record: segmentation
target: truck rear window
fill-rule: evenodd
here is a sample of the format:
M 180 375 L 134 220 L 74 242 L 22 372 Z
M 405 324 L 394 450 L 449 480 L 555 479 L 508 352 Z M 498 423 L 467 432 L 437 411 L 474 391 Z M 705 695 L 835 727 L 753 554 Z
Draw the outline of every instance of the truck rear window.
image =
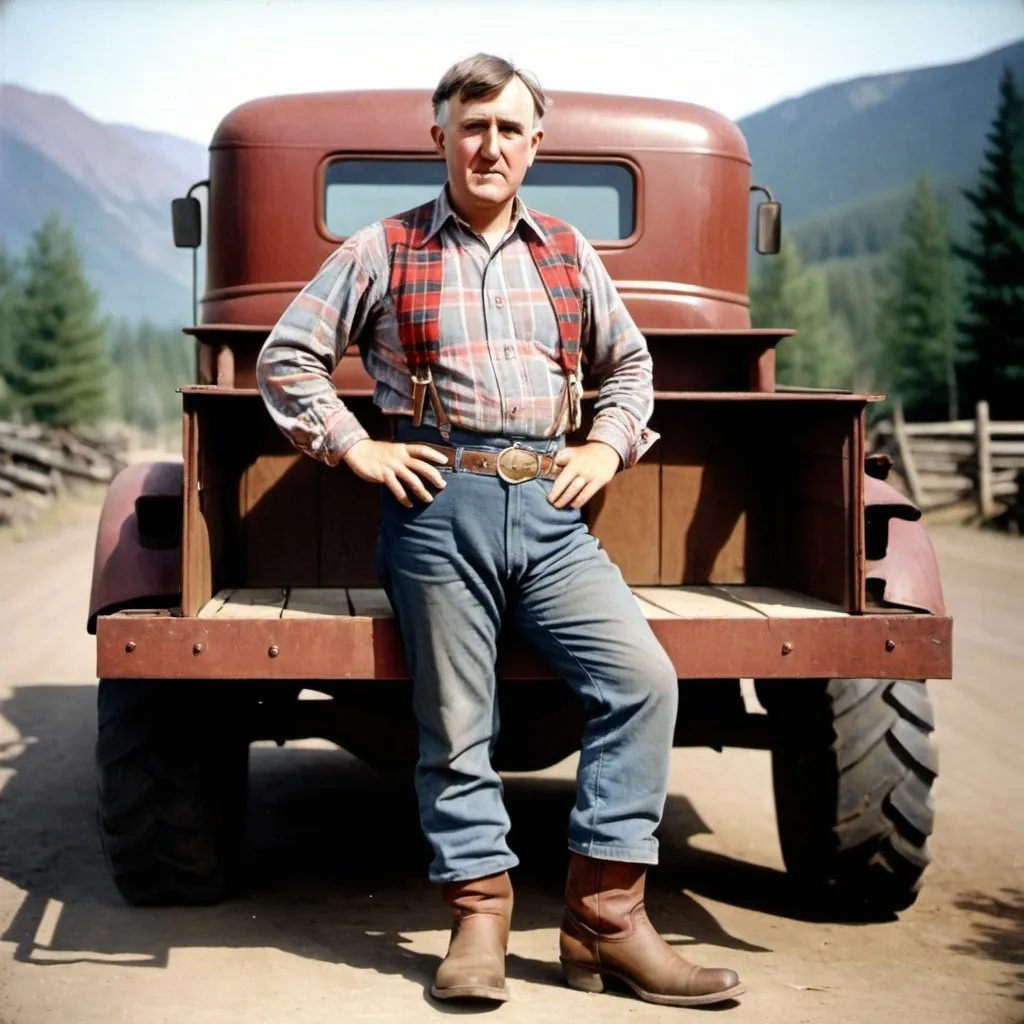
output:
M 527 206 L 570 222 L 591 241 L 617 241 L 631 236 L 635 226 L 635 177 L 623 164 L 606 162 L 537 161 L 528 173 L 519 193 Z M 341 238 L 346 237 L 365 225 L 427 202 L 438 194 L 446 178 L 445 164 L 439 160 L 363 159 L 339 159 L 328 165 L 325 176 L 325 219 L 329 234 Z

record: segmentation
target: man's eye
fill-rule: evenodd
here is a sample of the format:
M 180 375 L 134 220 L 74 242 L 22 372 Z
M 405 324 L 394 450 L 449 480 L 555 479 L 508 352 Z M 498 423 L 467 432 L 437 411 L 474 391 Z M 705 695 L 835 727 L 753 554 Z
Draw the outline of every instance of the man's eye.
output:
M 512 126 L 506 126 L 501 129 L 501 134 L 508 136 L 516 136 L 520 134 L 519 128 Z

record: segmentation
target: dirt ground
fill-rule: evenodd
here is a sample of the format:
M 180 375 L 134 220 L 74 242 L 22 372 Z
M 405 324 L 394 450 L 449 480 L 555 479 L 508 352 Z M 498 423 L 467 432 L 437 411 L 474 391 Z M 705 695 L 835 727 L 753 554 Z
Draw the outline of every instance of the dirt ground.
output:
M 0 885 L 0 1024 L 127 1022 L 284 1022 L 425 1021 L 465 1009 L 433 1005 L 424 993 L 446 942 L 446 913 L 423 876 L 426 863 L 407 780 L 382 777 L 326 744 L 253 748 L 249 894 L 217 908 L 140 910 L 125 906 L 106 877 L 93 819 L 94 647 L 84 628 L 96 513 L 92 509 L 45 536 L 0 546 Z M 941 762 L 934 861 L 918 904 L 892 922 L 865 926 L 802 921 L 786 893 L 774 825 L 768 756 L 765 752 L 682 750 L 674 754 L 671 793 L 661 834 L 662 862 L 651 877 L 649 905 L 658 927 L 696 959 L 739 969 L 749 993 L 722 1012 L 730 1022 L 1000 1024 L 1024 1023 L 1024 631 L 1024 541 L 947 526 L 933 530 L 955 625 L 956 680 L 933 684 Z M 564 823 L 572 798 L 573 762 L 547 772 L 507 780 L 514 844 L 524 863 L 516 872 L 517 908 L 509 961 L 512 1001 L 494 1012 L 504 1022 L 677 1020 L 700 1012 L 648 1006 L 626 997 L 575 993 L 562 985 L 557 962 Z

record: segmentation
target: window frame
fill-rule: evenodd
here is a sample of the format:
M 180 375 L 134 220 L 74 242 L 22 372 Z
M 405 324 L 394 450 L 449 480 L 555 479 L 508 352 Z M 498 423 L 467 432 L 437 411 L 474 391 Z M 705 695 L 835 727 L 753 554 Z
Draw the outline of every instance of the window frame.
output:
M 537 163 L 580 163 L 622 166 L 630 173 L 633 181 L 633 231 L 624 239 L 587 239 L 596 250 L 617 250 L 631 248 L 643 234 L 644 208 L 644 179 L 638 164 L 627 156 L 611 154 L 589 155 L 550 152 L 537 156 Z M 393 160 L 422 162 L 434 159 L 441 163 L 441 159 L 434 154 L 422 152 L 364 152 L 347 151 L 327 153 L 318 163 L 314 174 L 315 222 L 317 233 L 323 238 L 335 244 L 342 244 L 348 236 L 332 234 L 326 224 L 327 186 L 328 168 L 336 162 L 362 160 L 389 161 Z

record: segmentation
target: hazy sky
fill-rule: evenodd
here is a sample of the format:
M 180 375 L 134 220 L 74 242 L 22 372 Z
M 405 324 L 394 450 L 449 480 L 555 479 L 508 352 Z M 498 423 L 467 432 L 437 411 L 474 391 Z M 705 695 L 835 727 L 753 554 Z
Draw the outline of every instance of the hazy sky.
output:
M 432 87 L 450 62 L 481 49 L 507 56 L 538 74 L 545 88 L 614 92 L 689 100 L 711 106 L 735 118 L 828 83 L 868 74 L 968 59 L 1024 37 L 1024 0 L 5 0 L 0 2 L 0 80 L 62 95 L 95 118 L 161 130 L 207 142 L 220 118 L 236 104 L 260 95 L 364 87 Z

